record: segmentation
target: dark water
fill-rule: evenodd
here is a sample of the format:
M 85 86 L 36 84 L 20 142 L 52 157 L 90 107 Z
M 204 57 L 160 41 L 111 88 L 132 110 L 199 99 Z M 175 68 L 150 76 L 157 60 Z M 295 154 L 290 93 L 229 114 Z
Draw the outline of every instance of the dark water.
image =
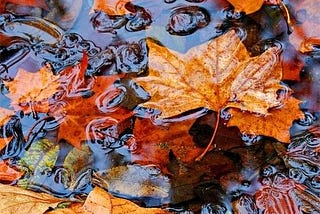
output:
M 45 114 L 36 112 L 25 114 L 20 111 L 0 127 L 1 137 L 12 137 L 11 141 L 1 152 L 1 158 L 26 171 L 25 176 L 16 183 L 20 186 L 37 191 L 43 191 L 61 197 L 79 198 L 86 194 L 96 185 L 106 188 L 115 195 L 131 199 L 141 205 L 165 207 L 172 212 L 183 213 L 188 211 L 198 213 L 261 213 L 265 207 L 270 207 L 265 213 L 276 211 L 283 213 L 292 210 L 302 213 L 319 213 L 320 179 L 319 152 L 320 145 L 319 112 L 319 77 L 318 73 L 319 61 L 317 49 L 311 53 L 300 56 L 305 63 L 300 72 L 300 81 L 282 81 L 295 91 L 295 96 L 302 100 L 301 107 L 306 116 L 304 120 L 295 121 L 291 129 L 292 140 L 289 145 L 282 144 L 271 138 L 247 135 L 239 132 L 237 128 L 227 128 L 222 120 L 215 141 L 217 149 L 208 153 L 202 161 L 184 165 L 170 152 L 170 162 L 167 167 L 169 174 L 162 174 L 156 166 L 131 165 L 131 155 L 135 150 L 135 137 L 133 133 L 135 122 L 139 117 L 154 117 L 158 112 L 150 109 L 138 109 L 136 105 L 149 99 L 149 94 L 127 77 L 115 82 L 116 89 L 105 94 L 107 109 L 113 109 L 120 105 L 136 112 L 135 116 L 119 125 L 97 120 L 91 123 L 90 129 L 96 130 L 94 139 L 84 143 L 82 149 L 77 149 L 64 140 L 57 139 L 57 132 L 64 131 L 59 129 L 59 121 Z M 7 89 L 3 83 L 14 79 L 20 67 L 30 72 L 36 72 L 44 65 L 49 65 L 53 68 L 54 74 L 58 74 L 68 67 L 81 61 L 84 52 L 88 54 L 87 76 L 105 76 L 124 73 L 132 75 L 146 75 L 148 68 L 148 48 L 144 39 L 150 37 L 169 48 L 184 53 L 191 48 L 219 36 L 232 29 L 236 30 L 252 56 L 258 55 L 271 46 L 287 47 L 290 33 L 282 12 L 278 6 L 265 6 L 258 12 L 248 16 L 240 13 L 234 13 L 229 4 L 223 1 L 193 1 L 189 0 L 165 1 L 152 1 L 142 0 L 125 3 L 126 14 L 122 15 L 107 14 L 99 11 L 90 11 L 90 1 L 79 1 L 79 6 L 72 9 L 64 8 L 71 18 L 67 19 L 63 11 L 54 13 L 22 7 L 6 7 L 12 12 L 0 15 L 0 74 L 1 82 L 0 106 L 11 110 Z M 193 116 L 184 115 L 170 121 L 179 121 L 194 116 L 198 118 L 188 132 L 198 147 L 206 147 L 213 132 L 213 127 L 217 117 L 216 113 L 203 109 L 198 109 L 189 113 Z M 139 194 L 144 182 L 155 188 L 146 194 Z M 271 206 L 267 203 L 282 204 L 291 201 L 290 208 Z M 223 112 L 219 116 L 224 120 L 228 120 L 228 115 Z M 58 7 L 54 1 L 47 1 L 52 8 Z M 280 197 L 268 196 L 267 192 Z M 84 99 L 92 94 L 83 94 Z M 130 188 L 134 183 L 139 186 Z

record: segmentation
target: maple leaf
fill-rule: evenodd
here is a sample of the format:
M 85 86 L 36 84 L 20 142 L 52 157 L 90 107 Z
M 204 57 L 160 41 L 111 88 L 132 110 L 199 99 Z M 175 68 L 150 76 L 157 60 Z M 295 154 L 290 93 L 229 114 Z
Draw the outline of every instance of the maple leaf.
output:
M 246 14 L 250 14 L 255 12 L 259 10 L 262 6 L 263 5 L 265 0 L 248 0 L 244 1 L 240 0 L 226 0 L 234 6 L 235 12 L 245 12 Z
M 25 172 L 21 172 L 15 169 L 10 167 L 5 161 L 0 161 L 0 181 L 2 181 L 11 182 L 16 180 L 20 178 L 24 173 Z
M 161 110 L 160 118 L 166 118 L 178 115 L 189 110 L 203 107 L 219 112 L 223 109 L 234 108 L 254 114 L 268 115 L 271 108 L 285 106 L 284 98 L 279 98 L 277 92 L 284 88 L 279 84 L 282 76 L 281 67 L 278 58 L 279 49 L 275 48 L 269 49 L 259 56 L 255 57 L 250 57 L 246 49 L 234 31 L 230 31 L 224 35 L 217 38 L 206 43 L 191 49 L 185 54 L 181 54 L 177 52 L 171 51 L 166 48 L 159 45 L 150 39 L 147 41 L 149 49 L 149 75 L 145 77 L 139 77 L 134 80 L 151 94 L 151 99 L 147 102 L 140 105 L 144 107 Z M 265 131 L 252 128 L 256 135 L 267 133 Z M 291 118 L 300 118 L 302 112 L 294 111 L 296 115 L 292 115 Z M 278 117 L 283 117 L 283 115 L 278 115 Z M 298 101 L 294 104 L 298 105 Z
M 48 11 L 49 10 L 47 5 L 45 1 L 46 0 L 1 0 L 0 3 L 0 13 L 3 13 L 5 10 L 6 4 L 10 3 L 18 5 L 28 6 L 33 7 L 38 7 L 44 9 Z
M 146 77 L 139 77 L 134 80 L 151 94 L 151 98 L 148 102 L 141 104 L 144 107 L 157 109 L 162 112 L 161 118 L 165 118 L 174 116 L 192 109 L 203 107 L 216 111 L 230 107 L 238 108 L 242 110 L 263 114 L 267 114 L 269 108 L 275 107 L 281 105 L 281 101 L 277 97 L 277 90 L 284 88 L 280 85 L 281 73 L 281 67 L 278 62 L 278 48 L 273 48 L 269 49 L 260 56 L 250 58 L 246 49 L 234 31 L 230 31 L 222 36 L 189 50 L 186 54 L 181 54 L 167 49 L 148 39 L 147 43 L 149 48 L 149 75 Z
M 289 130 L 292 125 L 292 121 L 304 118 L 304 114 L 300 111 L 298 104 L 302 102 L 294 98 L 290 97 L 287 101 L 284 102 L 284 106 L 280 108 L 271 109 L 270 114 L 264 115 L 251 114 L 247 112 L 240 111 L 236 109 L 230 109 L 229 112 L 232 115 L 226 126 L 235 126 L 239 127 L 240 131 L 247 134 L 252 135 L 259 133 L 260 135 L 271 136 L 279 140 L 279 141 L 289 143 L 290 141 L 290 135 Z
M 88 57 L 86 53 L 84 51 L 83 56 L 81 62 L 73 66 L 71 66 L 65 69 L 59 73 L 60 76 L 59 81 L 63 90 L 67 97 L 78 97 L 82 96 L 87 92 L 91 90 L 93 85 L 94 81 L 92 78 L 88 78 L 85 76 L 88 64 Z
M 100 76 L 96 77 L 92 90 L 94 94 L 89 97 L 67 97 L 63 98 L 62 102 L 57 104 L 62 105 L 62 109 L 58 110 L 52 109 L 50 114 L 62 122 L 60 123 L 58 134 L 58 139 L 65 139 L 70 143 L 78 148 L 80 148 L 81 141 L 88 139 L 87 126 L 91 121 L 98 119 L 110 119 L 114 124 L 123 121 L 133 115 L 130 111 L 120 107 L 114 112 L 108 112 L 104 105 L 109 102 L 108 97 L 105 101 L 104 95 L 107 95 L 110 90 L 114 89 L 112 85 L 115 80 L 119 79 L 119 76 L 115 75 L 116 76 Z M 60 120 L 62 115 L 62 121 Z
M 3 214 L 22 213 L 43 214 L 47 209 L 51 208 L 55 208 L 59 203 L 67 201 L 66 199 L 56 198 L 48 194 L 42 193 L 38 193 L 22 189 L 17 187 L 0 184 L 0 212 Z
M 135 123 L 134 133 L 136 143 L 128 146 L 131 146 L 134 148 L 131 153 L 131 161 L 142 164 L 155 164 L 159 166 L 163 171 L 167 171 L 164 167 L 169 163 L 169 154 L 171 150 L 178 160 L 188 164 L 192 161 L 202 153 L 204 149 L 196 146 L 193 141 L 193 137 L 188 133 L 190 128 L 194 122 L 194 120 L 188 120 L 180 122 L 175 123 L 171 123 L 166 126 L 159 126 L 155 125 L 148 119 L 138 119 Z
M 48 99 L 54 95 L 57 91 L 59 84 L 57 80 L 59 77 L 52 74 L 51 70 L 44 66 L 39 71 L 34 73 L 28 72 L 23 69 L 19 69 L 17 74 L 13 81 L 3 83 L 9 88 L 9 94 L 7 95 L 11 100 L 11 106 L 17 111 L 22 109 L 25 113 L 34 112 L 42 112 L 46 113 L 49 109 L 49 103 Z
M 94 10 L 102 11 L 109 15 L 123 15 L 127 13 L 125 6 L 126 3 L 131 2 L 131 0 L 94 0 L 94 2 L 92 6 L 91 11 L 96 11 Z

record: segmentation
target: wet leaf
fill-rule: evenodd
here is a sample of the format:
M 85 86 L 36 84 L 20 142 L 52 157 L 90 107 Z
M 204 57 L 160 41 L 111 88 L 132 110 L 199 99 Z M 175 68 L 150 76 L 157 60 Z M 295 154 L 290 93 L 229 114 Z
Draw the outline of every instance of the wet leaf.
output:
M 66 140 L 73 145 L 79 148 L 82 141 L 86 140 L 90 140 L 90 134 L 87 129 L 89 128 L 91 122 L 97 120 L 108 120 L 112 122 L 107 124 L 109 126 L 118 124 L 133 115 L 130 111 L 120 107 L 116 107 L 111 110 L 107 103 L 111 102 L 113 97 L 106 96 L 110 91 L 114 91 L 115 89 L 113 82 L 119 79 L 118 75 L 113 76 L 96 76 L 92 90 L 93 94 L 89 94 L 89 97 L 64 97 L 60 102 L 56 103 L 56 109 L 53 108 L 50 113 L 52 116 L 61 121 L 58 133 L 58 140 L 62 139 Z
M 92 6 L 91 10 L 95 10 L 102 11 L 109 15 L 123 15 L 127 13 L 125 6 L 126 3 L 131 2 L 131 0 L 94 0 L 93 6 Z
M 203 107 L 216 111 L 232 107 L 253 114 L 255 113 L 264 115 L 268 115 L 271 108 L 278 107 L 286 103 L 280 97 L 279 99 L 277 92 L 283 88 L 280 84 L 282 74 L 278 56 L 279 49 L 275 48 L 270 48 L 262 54 L 256 57 L 250 57 L 246 49 L 234 31 L 230 31 L 222 36 L 189 50 L 186 54 L 181 54 L 168 49 L 159 45 L 150 39 L 147 41 L 149 49 L 149 75 L 146 77 L 139 77 L 134 79 L 151 94 L 151 98 L 148 102 L 141 104 L 144 107 L 158 109 L 163 113 L 159 116 L 165 118 L 175 116 L 192 109 Z M 256 135 L 263 134 L 256 130 Z
M 169 178 L 163 175 L 159 169 L 153 165 L 142 166 L 138 165 L 128 165 L 126 166 L 122 166 L 114 167 L 107 171 L 102 171 L 97 173 L 98 183 L 109 192 L 116 195 L 121 195 L 122 197 L 135 198 L 137 199 L 146 197 L 159 199 L 163 203 L 169 202 L 169 198 L 170 188 Z
M 13 114 L 14 116 L 14 111 L 5 108 L 1 108 L 0 106 L 0 128 Z M 5 135 L 5 129 L 1 135 L 2 137 L 0 139 L 0 151 L 11 141 L 12 137 L 11 135 L 10 137 Z
M 16 187 L 0 184 L 0 212 L 4 214 L 21 213 L 43 214 L 47 210 L 50 208 L 54 208 L 60 203 L 66 201 L 66 199 L 56 198 L 48 194 L 42 193 L 38 193 L 26 190 Z
M 134 130 L 135 142 L 133 145 L 130 145 L 131 151 L 131 158 L 133 162 L 144 164 L 155 164 L 161 167 L 162 171 L 166 171 L 165 167 L 169 162 L 169 153 L 172 152 L 176 157 L 180 161 L 187 163 L 191 162 L 202 153 L 204 149 L 196 146 L 191 135 L 189 135 L 189 130 L 195 120 L 188 120 L 180 122 L 171 123 L 166 126 L 158 126 L 154 124 L 148 119 L 138 119 L 135 124 Z
M 132 202 L 129 201 L 124 199 L 114 197 L 105 191 L 97 187 L 93 189 L 93 190 L 88 196 L 83 206 L 83 208 L 86 212 L 87 213 L 112 213 L 116 214 L 125 213 L 148 214 L 156 214 L 167 213 L 167 212 L 161 209 L 157 208 L 144 208 L 140 207 Z
M 233 5 L 236 12 L 245 12 L 246 14 L 250 14 L 255 12 L 259 10 L 262 6 L 264 2 L 264 0 L 248 0 L 244 1 L 238 0 L 226 0 L 229 2 Z
M 231 117 L 227 124 L 229 126 L 235 126 L 239 127 L 240 131 L 246 134 L 253 135 L 259 133 L 260 135 L 271 136 L 279 140 L 279 141 L 289 143 L 290 141 L 290 134 L 289 130 L 292 125 L 292 121 L 304 118 L 304 115 L 299 108 L 299 103 L 302 102 L 292 97 L 285 101 L 284 107 L 280 108 L 271 109 L 269 114 L 265 115 L 250 114 L 250 113 L 237 110 L 238 109 L 230 109 Z
M 256 203 L 259 209 L 263 210 L 263 213 L 268 214 L 274 213 L 283 214 L 303 214 L 296 202 L 294 192 L 295 185 L 294 181 L 288 178 L 284 174 L 279 173 L 274 176 L 272 183 L 265 184 L 259 191 L 257 191 L 255 195 L 256 199 Z
M 296 49 L 302 52 L 306 52 L 313 49 L 312 45 L 317 46 L 317 40 L 319 40 L 320 36 L 318 29 L 320 16 L 318 10 L 320 6 L 320 2 L 313 0 L 306 0 L 304 1 L 294 1 L 290 2 L 290 6 L 292 6 L 293 10 L 293 15 L 295 19 L 293 31 L 289 37 L 290 41 Z
M 83 214 L 102 213 L 123 214 L 121 213 L 140 214 L 164 214 L 168 212 L 159 208 L 146 208 L 140 207 L 132 202 L 125 199 L 115 197 L 110 194 L 99 187 L 95 187 L 89 194 L 86 200 L 82 206 L 72 206 L 69 208 L 62 209 L 58 209 L 46 213 L 51 214 Z
M 24 173 L 23 171 L 19 171 L 11 167 L 7 164 L 7 162 L 1 160 L 0 163 L 0 181 L 3 182 L 11 182 L 16 180 L 20 178 Z
M 17 111 L 22 110 L 26 113 L 34 112 L 34 111 L 46 113 L 49 109 L 49 103 L 48 99 L 56 93 L 60 83 L 57 82 L 58 76 L 54 76 L 48 68 L 44 66 L 39 71 L 34 73 L 28 72 L 23 69 L 19 69 L 17 74 L 13 81 L 3 83 L 9 88 L 9 92 L 8 96 L 11 100 L 11 106 Z
M 28 6 L 33 7 L 38 7 L 43 9 L 48 10 L 48 7 L 45 0 L 2 0 L 0 3 L 0 13 L 3 13 L 5 10 L 6 4 L 10 3 L 18 5 Z
M 94 83 L 94 79 L 89 77 L 85 76 L 88 64 L 88 57 L 86 53 L 84 51 L 83 56 L 83 57 L 80 63 L 73 66 L 68 67 L 59 73 L 60 74 L 59 81 L 64 92 L 66 97 L 79 97 L 83 96 L 91 90 Z

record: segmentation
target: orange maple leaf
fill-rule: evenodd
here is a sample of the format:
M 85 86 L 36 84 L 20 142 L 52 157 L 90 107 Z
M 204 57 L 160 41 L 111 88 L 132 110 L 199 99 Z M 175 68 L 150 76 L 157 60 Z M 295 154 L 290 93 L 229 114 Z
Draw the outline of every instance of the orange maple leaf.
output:
M 35 112 L 33 111 L 46 113 L 49 108 L 49 103 L 48 99 L 56 93 L 59 86 L 58 80 L 58 76 L 52 74 L 51 70 L 44 66 L 39 71 L 34 73 L 28 72 L 23 69 L 19 69 L 17 74 L 13 81 L 3 83 L 9 88 L 9 94 L 7 95 L 11 100 L 11 106 L 17 111 L 22 110 L 26 113 Z
M 90 91 L 94 82 L 93 78 L 90 78 L 85 76 L 88 64 L 88 57 L 86 53 L 84 51 L 83 56 L 81 62 L 73 66 L 71 66 L 65 69 L 58 74 L 60 75 L 59 80 L 60 84 L 63 91 L 67 97 L 79 97 L 83 96 L 86 92 Z
M 10 3 L 18 5 L 28 6 L 33 7 L 38 7 L 47 10 L 49 10 L 47 5 L 45 1 L 46 0 L 1 0 L 0 3 L 0 13 L 3 13 L 5 10 L 6 4 Z
M 304 115 L 299 108 L 300 101 L 292 97 L 284 102 L 284 107 L 280 108 L 271 109 L 269 115 L 263 115 L 251 114 L 247 112 L 240 111 L 236 109 L 230 109 L 231 117 L 227 124 L 229 126 L 235 126 L 239 127 L 240 131 L 247 134 L 251 135 L 255 135 L 257 129 L 261 135 L 271 136 L 277 139 L 282 142 L 290 142 L 290 133 L 288 127 L 291 127 L 293 121 L 299 118 L 304 118 Z M 251 122 L 248 121 L 255 121 Z
M 58 105 L 62 104 L 62 109 L 57 111 L 53 109 L 50 114 L 55 117 L 59 120 L 61 120 L 58 133 L 58 139 L 65 139 L 70 143 L 78 148 L 80 148 L 81 141 L 88 140 L 87 125 L 92 121 L 98 119 L 105 119 L 109 118 L 114 123 L 119 123 L 132 116 L 131 111 L 125 109 L 120 107 L 115 111 L 111 112 L 107 112 L 103 106 L 104 102 L 108 102 L 108 100 L 103 100 L 102 96 L 107 92 L 113 89 L 113 84 L 115 80 L 119 79 L 119 76 L 115 75 L 113 76 L 99 76 L 95 79 L 92 90 L 94 94 L 89 97 L 64 97 L 61 102 L 62 103 L 57 103 Z
M 154 124 L 148 119 L 137 119 L 135 123 L 134 131 L 133 133 L 135 137 L 135 144 L 128 146 L 133 148 L 131 154 L 131 160 L 134 162 L 144 164 L 155 164 L 162 168 L 164 172 L 166 171 L 164 167 L 169 163 L 169 156 L 170 150 L 175 155 L 178 160 L 188 164 L 201 154 L 205 149 L 196 146 L 193 141 L 193 137 L 189 134 L 189 130 L 195 120 L 190 119 L 185 121 L 167 124 L 167 126 L 158 126 Z
M 271 108 L 278 107 L 285 104 L 284 99 L 279 98 L 277 92 L 283 88 L 280 83 L 282 77 L 281 66 L 279 62 L 279 50 L 276 48 L 270 48 L 258 57 L 250 57 L 246 49 L 234 31 L 230 31 L 222 36 L 189 50 L 186 54 L 182 54 L 166 49 L 148 38 L 147 42 L 149 49 L 149 75 L 145 77 L 141 77 L 135 78 L 136 82 L 140 84 L 151 94 L 151 98 L 148 102 L 141 104 L 142 106 L 159 110 L 163 113 L 159 117 L 164 118 L 175 116 L 192 109 L 203 107 L 219 112 L 223 109 L 234 108 L 254 114 L 268 115 Z M 266 133 L 262 130 L 252 127 L 251 131 L 258 135 Z M 300 118 L 301 112 L 292 116 L 291 118 Z M 294 114 L 298 112 L 289 112 Z M 283 115 L 277 115 L 282 118 Z

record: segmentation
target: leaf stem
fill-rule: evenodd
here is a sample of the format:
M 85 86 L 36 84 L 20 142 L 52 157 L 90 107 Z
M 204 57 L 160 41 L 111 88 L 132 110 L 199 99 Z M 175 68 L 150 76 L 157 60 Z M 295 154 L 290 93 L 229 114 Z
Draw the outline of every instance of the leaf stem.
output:
M 206 148 L 202 153 L 202 154 L 198 156 L 195 160 L 196 161 L 201 161 L 204 156 L 205 156 L 208 151 L 212 149 L 212 145 L 216 135 L 218 128 L 220 120 L 220 109 L 217 113 L 217 117 L 214 129 L 214 131 L 211 138 L 209 143 Z M 215 145 L 214 147 L 216 147 Z

